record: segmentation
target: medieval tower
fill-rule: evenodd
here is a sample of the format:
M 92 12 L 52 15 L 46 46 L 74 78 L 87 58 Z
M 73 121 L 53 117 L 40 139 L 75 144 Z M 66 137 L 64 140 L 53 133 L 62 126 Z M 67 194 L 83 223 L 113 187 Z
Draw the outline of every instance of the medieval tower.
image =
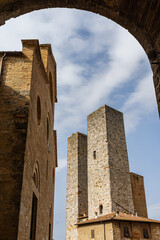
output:
M 88 211 L 88 203 L 87 184 L 88 186 L 87 179 L 87 136 L 83 134 L 79 133 L 76 133 L 71 136 L 68 140 L 68 154 L 67 159 L 68 157 L 67 167 L 68 171 L 67 178 L 67 206 L 66 210 L 67 224 L 66 239 L 77 239 L 78 237 L 77 229 L 75 225 L 74 224 L 80 216 L 83 216 L 84 212 L 87 213 Z
M 87 136 L 81 133 L 77 133 L 68 138 L 67 174 L 67 191 L 66 214 L 66 240 L 79 240 L 77 224 L 82 221 L 91 221 L 99 217 L 115 212 L 119 212 L 133 215 L 136 211 L 139 216 L 147 217 L 147 213 L 143 177 L 129 172 L 129 166 L 123 118 L 123 113 L 105 105 L 100 108 L 89 115 L 87 119 L 87 125 L 88 131 Z M 137 193 L 136 189 L 140 189 Z
M 89 219 L 94 218 L 95 215 L 104 214 L 102 215 L 118 210 L 121 212 L 127 211 L 133 213 L 134 211 L 131 186 L 130 179 L 128 158 L 126 144 L 123 120 L 123 114 L 109 107 L 104 105 L 99 109 L 88 116 L 88 202 L 89 200 L 88 209 L 88 215 Z

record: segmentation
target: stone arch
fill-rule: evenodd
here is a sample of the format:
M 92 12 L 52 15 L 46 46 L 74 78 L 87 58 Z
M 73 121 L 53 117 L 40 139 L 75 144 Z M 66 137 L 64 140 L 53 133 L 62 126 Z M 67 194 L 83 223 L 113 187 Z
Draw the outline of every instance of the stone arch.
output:
M 147 56 L 150 56 L 150 62 L 153 62 L 153 55 L 155 56 L 154 58 L 154 62 L 160 62 L 158 52 L 160 52 L 160 33 L 159 29 L 160 23 L 160 18 L 159 14 L 160 10 L 160 0 L 148 0 L 144 1 L 138 0 L 99 0 L 75 0 L 77 1 L 69 0 L 61 0 L 55 1 L 47 0 L 49 1 L 43 0 L 38 1 L 34 0 L 13 0 L 11 3 L 6 0 L 2 0 L 0 4 L 0 25 L 4 24 L 6 20 L 36 10 L 48 8 L 54 8 L 58 7 L 65 8 L 73 8 L 90 11 L 99 14 L 108 18 L 114 21 L 119 24 L 123 27 L 127 29 L 139 42 L 142 46 L 146 52 Z M 152 69 L 156 95 L 160 115 L 160 82 L 159 78 L 160 68 L 160 64 L 151 64 Z M 153 53 L 154 49 L 154 54 L 149 53 Z

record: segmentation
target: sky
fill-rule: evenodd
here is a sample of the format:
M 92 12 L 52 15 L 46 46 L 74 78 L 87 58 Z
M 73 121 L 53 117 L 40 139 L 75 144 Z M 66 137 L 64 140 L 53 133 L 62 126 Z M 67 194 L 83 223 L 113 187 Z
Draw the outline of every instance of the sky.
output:
M 4 26 L 0 27 L 0 51 L 20 51 L 22 48 L 21 43 L 21 39 L 39 39 L 40 43 L 51 43 L 53 53 L 57 63 L 57 72 L 58 102 L 56 105 L 54 129 L 57 129 L 58 145 L 58 167 L 56 171 L 55 205 L 54 230 L 54 240 L 65 240 L 65 209 L 66 187 L 67 142 L 67 138 L 76 132 L 81 132 L 87 134 L 87 115 L 94 111 L 98 108 L 105 104 L 123 112 L 125 124 L 129 161 L 131 171 L 144 176 L 145 188 L 149 217 L 160 220 L 160 206 L 159 175 L 160 163 L 159 159 L 160 153 L 159 142 L 160 144 L 160 124 L 157 107 L 150 64 L 143 49 L 134 37 L 126 30 L 110 20 L 99 15 L 84 11 L 65 9 L 47 9 L 30 13 L 8 21 Z

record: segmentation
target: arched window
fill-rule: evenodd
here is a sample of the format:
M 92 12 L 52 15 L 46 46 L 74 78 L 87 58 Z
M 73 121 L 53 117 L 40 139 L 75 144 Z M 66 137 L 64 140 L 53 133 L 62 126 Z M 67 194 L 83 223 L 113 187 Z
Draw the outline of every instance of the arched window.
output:
M 39 192 L 40 190 L 40 178 L 39 165 L 37 161 L 36 160 L 34 167 L 33 177 L 32 177 L 36 187 L 38 190 Z

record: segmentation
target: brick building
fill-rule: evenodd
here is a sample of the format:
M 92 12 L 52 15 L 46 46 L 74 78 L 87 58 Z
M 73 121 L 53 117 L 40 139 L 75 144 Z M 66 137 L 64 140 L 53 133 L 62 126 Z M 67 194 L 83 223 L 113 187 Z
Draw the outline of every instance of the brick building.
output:
M 56 131 L 53 129 L 54 115 L 54 105 L 57 100 L 56 95 L 56 64 L 49 44 L 43 45 L 39 45 L 38 40 L 22 40 L 23 47 L 22 52 L 0 52 L 0 64 L 1 68 L 0 73 L 0 164 L 1 168 L 0 177 L 0 239 L 14 240 L 39 239 L 52 239 L 53 225 L 54 193 L 55 169 L 57 162 Z
M 89 115 L 87 119 L 88 131 L 87 136 L 81 133 L 77 133 L 68 138 L 67 174 L 67 188 L 66 211 L 66 240 L 83 240 L 94 239 L 99 240 L 140 239 L 148 238 L 157 240 L 160 239 L 160 222 L 148 218 L 146 203 L 143 177 L 134 173 L 130 174 L 123 119 L 123 113 L 105 105 L 100 108 Z

